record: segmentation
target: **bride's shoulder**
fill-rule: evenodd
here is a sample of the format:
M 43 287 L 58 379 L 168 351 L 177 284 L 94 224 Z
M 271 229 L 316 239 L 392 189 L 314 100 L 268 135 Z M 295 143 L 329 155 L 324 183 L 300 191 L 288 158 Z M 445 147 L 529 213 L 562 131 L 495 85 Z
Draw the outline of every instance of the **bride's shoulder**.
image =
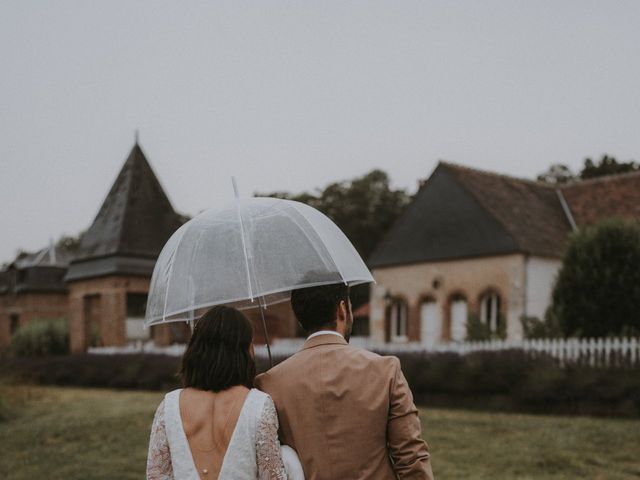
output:
M 249 396 L 253 397 L 253 399 L 257 402 L 261 404 L 265 402 L 271 401 L 272 402 L 270 395 L 262 391 L 255 388 L 251 388 L 253 389 L 250 389 Z
M 249 396 L 252 400 L 251 402 L 255 410 L 261 414 L 263 414 L 271 410 L 275 410 L 275 406 L 273 401 L 270 395 L 257 389 L 253 388 L 250 391 Z
M 167 408 L 171 408 L 174 404 L 178 405 L 180 394 L 183 389 L 176 389 L 165 394 L 161 400 L 157 408 L 157 411 L 163 411 Z
M 182 388 L 181 388 L 170 391 L 164 395 L 162 402 L 166 403 L 168 402 L 175 401 L 179 400 L 180 395 L 183 390 Z

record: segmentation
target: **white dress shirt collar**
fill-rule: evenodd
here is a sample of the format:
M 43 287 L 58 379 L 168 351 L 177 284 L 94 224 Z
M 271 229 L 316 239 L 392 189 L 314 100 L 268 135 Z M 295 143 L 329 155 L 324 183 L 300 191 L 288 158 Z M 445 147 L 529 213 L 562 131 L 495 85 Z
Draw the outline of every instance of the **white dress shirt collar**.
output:
M 307 337 L 307 341 L 317 336 L 323 335 L 327 334 L 336 335 L 342 338 L 344 338 L 341 334 L 336 331 L 330 330 L 322 330 L 313 333 Z

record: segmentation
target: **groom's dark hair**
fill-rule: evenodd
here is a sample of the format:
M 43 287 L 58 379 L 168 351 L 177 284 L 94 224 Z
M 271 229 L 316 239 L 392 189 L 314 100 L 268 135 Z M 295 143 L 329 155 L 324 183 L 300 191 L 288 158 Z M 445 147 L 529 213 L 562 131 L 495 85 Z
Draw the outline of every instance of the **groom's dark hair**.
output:
M 293 290 L 291 294 L 291 305 L 297 319 L 305 331 L 309 334 L 324 329 L 335 329 L 337 325 L 336 322 L 336 312 L 341 301 L 345 301 L 348 305 L 349 293 L 349 287 L 343 283 L 332 284 L 309 287 Z

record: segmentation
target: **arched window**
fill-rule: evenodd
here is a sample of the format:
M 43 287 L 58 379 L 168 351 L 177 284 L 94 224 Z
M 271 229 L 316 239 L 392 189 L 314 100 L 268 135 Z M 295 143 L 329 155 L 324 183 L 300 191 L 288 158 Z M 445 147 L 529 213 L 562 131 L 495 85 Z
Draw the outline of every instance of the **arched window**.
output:
M 458 294 L 451 297 L 450 304 L 450 339 L 457 342 L 465 340 L 467 331 L 468 307 L 466 298 L 462 294 Z
M 480 297 L 480 321 L 489 327 L 489 331 L 492 333 L 498 333 L 501 328 L 501 299 L 498 293 L 494 291 L 488 291 Z
M 431 347 L 440 342 L 442 333 L 440 308 L 433 298 L 427 298 L 422 301 L 420 307 L 420 333 L 421 342 L 423 345 Z
M 407 335 L 408 311 L 407 305 L 405 301 L 401 299 L 396 299 L 391 302 L 389 314 L 390 322 L 390 338 L 391 342 L 406 342 L 408 338 Z

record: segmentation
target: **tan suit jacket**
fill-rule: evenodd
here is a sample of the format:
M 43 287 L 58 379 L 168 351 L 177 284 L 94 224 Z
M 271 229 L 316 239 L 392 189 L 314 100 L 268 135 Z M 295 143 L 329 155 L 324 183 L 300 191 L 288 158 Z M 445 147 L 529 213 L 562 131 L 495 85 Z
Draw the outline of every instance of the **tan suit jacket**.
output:
M 256 378 L 256 386 L 271 396 L 275 403 L 280 423 L 280 440 L 298 452 L 307 480 L 372 479 L 433 479 L 427 444 L 421 439 L 421 427 L 412 395 L 396 357 L 385 357 L 351 346 L 340 336 L 325 334 L 308 339 L 300 352 Z

